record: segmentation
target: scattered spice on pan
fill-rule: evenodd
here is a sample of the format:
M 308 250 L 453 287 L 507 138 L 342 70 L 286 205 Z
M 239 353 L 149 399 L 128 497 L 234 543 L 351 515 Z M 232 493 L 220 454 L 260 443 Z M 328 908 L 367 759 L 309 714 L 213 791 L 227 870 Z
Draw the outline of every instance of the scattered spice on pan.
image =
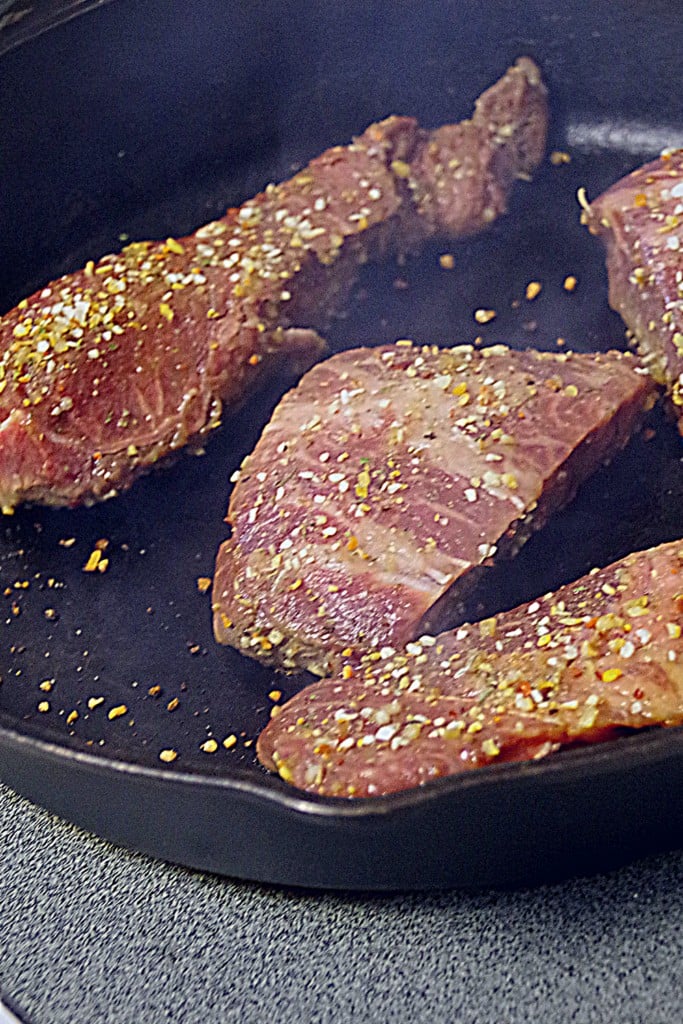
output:
M 84 572 L 92 573 L 93 571 L 105 572 L 109 564 L 109 559 L 102 556 L 109 545 L 109 541 L 103 538 L 96 541 L 92 551 L 83 567 Z
M 114 707 L 108 712 L 108 716 L 109 720 L 114 720 L 127 714 L 128 710 L 127 706 L 125 704 L 121 704 Z
M 480 308 L 475 310 L 473 315 L 477 323 L 482 324 L 490 323 L 489 322 L 496 318 L 496 310 Z
M 578 282 L 577 278 L 573 275 L 569 275 L 564 279 L 563 286 L 566 292 L 572 292 L 576 289 Z
M 95 696 L 89 698 L 87 702 L 87 706 L 89 710 L 93 710 L 104 703 L 105 698 L 103 696 L 93 697 Z
M 227 750 L 232 749 L 238 742 L 236 734 L 229 734 L 223 741 L 223 747 Z
M 162 762 L 167 763 L 172 763 L 177 759 L 178 755 L 177 751 L 173 749 L 168 748 L 166 749 L 162 749 L 159 753 L 159 758 Z
M 42 713 L 47 713 L 50 709 L 50 705 L 48 701 L 40 701 L 37 706 L 38 711 Z
M 178 707 L 180 703 L 178 698 L 174 697 L 168 702 L 167 707 L 167 711 L 171 712 L 175 711 Z
M 440 255 L 439 259 L 439 263 L 442 269 L 451 270 L 455 267 L 455 256 L 451 253 L 445 253 Z
M 542 286 L 540 282 L 536 281 L 532 281 L 527 284 L 525 292 L 525 296 L 528 301 L 532 301 L 542 292 Z
M 558 167 L 567 164 L 571 162 L 571 155 L 565 151 L 553 150 L 549 156 L 549 162 L 554 166 Z
M 204 743 L 200 744 L 200 749 L 206 753 L 215 753 L 218 749 L 218 742 L 212 738 L 208 738 Z
M 206 593 L 210 589 L 212 582 L 212 578 L 203 576 L 197 579 L 197 588 L 201 594 Z

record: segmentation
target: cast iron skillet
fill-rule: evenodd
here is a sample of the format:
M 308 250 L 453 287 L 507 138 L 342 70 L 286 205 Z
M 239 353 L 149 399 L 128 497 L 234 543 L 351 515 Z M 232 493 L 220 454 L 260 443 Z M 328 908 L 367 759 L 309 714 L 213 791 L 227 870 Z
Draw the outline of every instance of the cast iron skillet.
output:
M 506 341 L 512 345 L 592 350 L 625 345 L 623 324 L 607 307 L 602 252 L 578 222 L 575 188 L 586 185 L 590 196 L 682 135 L 683 31 L 675 4 L 642 4 L 434 3 L 238 4 L 115 0 L 59 25 L 53 4 L 48 18 L 0 29 L 0 136 L 3 140 L 0 215 L 0 306 L 4 310 L 43 282 L 131 239 L 184 234 L 388 112 L 415 113 L 427 126 L 463 117 L 477 94 L 522 53 L 540 62 L 552 93 L 552 149 L 571 152 L 570 164 L 545 165 L 533 183 L 519 187 L 509 216 L 483 237 L 453 247 L 455 270 L 442 270 L 435 246 L 405 264 L 368 269 L 344 319 L 328 334 L 333 348 L 412 337 L 427 342 Z M 302 795 L 256 765 L 252 745 L 275 700 L 290 696 L 306 679 L 277 677 L 212 642 L 209 604 L 196 579 L 211 576 L 233 469 L 253 444 L 285 382 L 251 401 L 243 415 L 227 423 L 201 459 L 187 457 L 113 501 L 86 511 L 24 510 L 0 522 L 0 777 L 18 791 L 78 824 L 119 843 L 189 866 L 256 880 L 305 886 L 377 889 L 521 884 L 591 870 L 682 842 L 683 735 L 666 729 L 529 764 L 496 766 L 385 798 L 350 803 Z M 683 535 L 681 440 L 657 411 L 647 432 L 585 486 L 574 504 L 531 541 L 516 561 L 495 571 L 473 599 L 473 616 L 511 606 L 635 549 Z M 87 574 L 81 569 L 98 539 L 107 539 L 108 572 Z M 498 309 L 498 319 L 480 329 L 471 314 L 479 306 Z M 525 301 L 525 285 L 534 279 L 544 286 L 536 301 Z M 561 284 L 570 273 L 580 282 L 572 295 Z M 178 752 L 172 764 L 159 761 L 162 749 Z

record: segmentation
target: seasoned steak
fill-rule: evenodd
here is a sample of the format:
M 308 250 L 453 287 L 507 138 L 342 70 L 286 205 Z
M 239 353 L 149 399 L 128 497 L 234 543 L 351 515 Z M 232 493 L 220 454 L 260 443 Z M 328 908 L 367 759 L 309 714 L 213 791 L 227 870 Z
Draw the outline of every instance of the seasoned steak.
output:
M 368 259 L 408 250 L 435 234 L 466 235 L 487 225 L 503 212 L 513 179 L 528 176 L 543 156 L 547 123 L 546 93 L 536 66 L 524 57 L 478 100 L 471 120 L 427 132 L 410 117 L 393 117 L 369 128 L 349 146 L 330 149 L 286 183 L 275 185 L 184 239 L 137 243 L 52 283 L 23 302 L 0 321 L 0 505 L 7 511 L 23 500 L 70 505 L 109 497 L 162 457 L 186 445 L 197 445 L 267 377 L 284 369 L 297 377 L 321 355 L 324 345 L 317 333 L 348 295 L 360 264 Z
M 645 363 L 657 381 L 665 384 L 679 423 L 679 430 L 683 430 L 683 150 L 666 153 L 620 180 L 584 210 L 584 219 L 592 233 L 600 236 L 606 246 L 610 304 L 622 317 L 635 338 Z
M 346 351 L 314 367 L 280 403 L 252 454 L 247 457 L 231 497 L 228 515 L 233 534 L 218 551 L 213 596 L 215 636 L 251 656 L 284 669 L 305 668 L 324 676 L 336 664 L 343 649 L 403 644 L 416 636 L 451 626 L 466 587 L 497 552 L 510 555 L 558 507 L 570 500 L 581 482 L 623 446 L 654 399 L 654 384 L 628 354 L 558 354 L 465 346 L 447 350 L 401 342 L 394 346 Z
M 390 793 L 487 764 L 540 758 L 564 746 L 599 742 L 631 729 L 683 723 L 683 545 L 675 542 L 630 556 L 537 600 L 487 620 L 436 636 L 426 636 L 398 651 L 388 649 L 368 655 L 359 666 L 345 665 L 338 676 L 309 686 L 283 706 L 260 735 L 257 748 L 262 763 L 299 788 L 330 796 L 359 797 Z

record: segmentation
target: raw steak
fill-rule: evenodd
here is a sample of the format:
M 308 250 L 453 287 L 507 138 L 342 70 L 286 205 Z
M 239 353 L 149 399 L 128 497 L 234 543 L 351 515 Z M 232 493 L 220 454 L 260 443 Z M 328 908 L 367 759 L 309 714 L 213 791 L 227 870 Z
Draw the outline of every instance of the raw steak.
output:
M 245 461 L 228 508 L 232 534 L 219 551 L 214 582 L 214 628 L 217 639 L 267 663 L 287 669 L 304 668 L 325 676 L 345 649 L 403 644 L 416 636 L 451 626 L 465 587 L 496 552 L 511 554 L 558 507 L 570 500 L 581 482 L 624 445 L 654 399 L 654 384 L 628 354 L 560 354 L 465 346 L 444 350 L 401 342 L 394 346 L 346 351 L 314 367 L 277 407 L 253 453 Z
M 427 132 L 410 117 L 394 117 L 370 127 L 352 145 L 330 149 L 285 184 L 268 186 L 263 193 L 184 239 L 138 243 L 51 283 L 0 320 L 0 504 L 7 512 L 24 499 L 66 506 L 110 497 L 156 461 L 186 445 L 197 445 L 265 379 L 283 370 L 297 377 L 321 355 L 324 345 L 317 332 L 348 295 L 360 263 L 370 258 L 406 251 L 435 234 L 465 235 L 483 228 L 505 210 L 508 191 L 516 177 L 527 177 L 543 156 L 547 123 L 546 93 L 535 64 L 524 57 L 477 101 L 472 120 Z
M 390 649 L 368 655 L 360 666 L 345 665 L 338 677 L 310 685 L 282 707 L 258 738 L 258 754 L 263 764 L 300 788 L 331 796 L 358 797 L 385 794 L 490 763 L 541 758 L 563 746 L 603 741 L 627 730 L 683 723 L 683 544 L 674 542 L 628 557 L 537 600 L 487 620 L 436 637 L 426 636 L 397 652 Z
M 622 317 L 637 341 L 644 362 L 657 381 L 666 385 L 682 433 L 683 424 L 683 150 L 664 153 L 659 159 L 647 164 L 616 183 L 585 209 L 584 219 L 592 233 L 599 235 L 606 246 L 610 304 Z

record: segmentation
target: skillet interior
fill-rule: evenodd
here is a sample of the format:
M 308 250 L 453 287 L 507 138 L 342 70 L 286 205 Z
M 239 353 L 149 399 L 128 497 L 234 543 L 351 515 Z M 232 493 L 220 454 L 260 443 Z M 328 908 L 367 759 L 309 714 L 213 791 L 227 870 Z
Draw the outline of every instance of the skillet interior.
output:
M 115 1 L 4 54 L 0 79 L 0 128 L 6 157 L 0 248 L 0 308 L 4 310 L 43 282 L 131 239 L 184 234 L 387 112 L 414 112 L 428 126 L 467 115 L 472 99 L 523 52 L 539 59 L 554 103 L 550 149 L 570 150 L 571 164 L 544 167 L 533 184 L 520 186 L 508 216 L 483 237 L 455 246 L 433 246 L 405 265 L 367 269 L 347 315 L 328 332 L 333 349 L 406 337 L 447 345 L 475 340 L 554 349 L 558 338 L 583 351 L 624 346 L 623 324 L 607 307 L 602 253 L 578 222 L 576 188 L 584 184 L 591 196 L 681 134 L 681 21 L 669 5 L 593 5 L 590 12 L 569 3 L 558 13 L 541 4 L 491 3 L 484 23 L 480 7 L 449 3 L 419 6 L 348 3 L 292 10 L 284 3 L 236 6 L 227 19 L 224 4 L 179 5 L 171 22 L 167 4 Z M 198 592 L 196 578 L 211 575 L 233 470 L 254 442 L 283 386 L 259 396 L 210 443 L 207 454 L 148 477 L 119 499 L 85 511 L 23 510 L 1 523 L 0 774 L 19 791 L 105 836 L 182 863 L 268 881 L 356 887 L 505 884 L 581 870 L 681 840 L 683 817 L 663 792 L 683 775 L 683 744 L 679 731 L 645 736 L 527 766 L 508 766 L 357 806 L 299 796 L 255 765 L 252 740 L 268 718 L 274 688 L 287 697 L 307 680 L 279 678 L 212 642 L 208 595 Z M 507 608 L 634 549 L 683 535 L 681 441 L 659 413 L 653 414 L 654 438 L 640 438 L 584 487 L 576 502 L 530 542 L 513 565 L 495 570 L 473 600 L 472 615 Z M 109 540 L 107 574 L 84 574 L 81 568 L 98 538 Z M 498 310 L 497 320 L 481 329 L 471 315 L 480 306 Z M 544 284 L 540 298 L 527 303 L 523 291 L 531 279 Z M 447 249 L 455 254 L 455 270 L 442 270 L 437 257 Z M 580 280 L 571 296 L 561 286 L 568 273 Z M 158 761 L 162 748 L 179 752 L 172 765 Z M 212 754 L 200 746 L 213 737 L 219 746 Z M 238 742 L 228 751 L 221 742 L 234 734 Z

